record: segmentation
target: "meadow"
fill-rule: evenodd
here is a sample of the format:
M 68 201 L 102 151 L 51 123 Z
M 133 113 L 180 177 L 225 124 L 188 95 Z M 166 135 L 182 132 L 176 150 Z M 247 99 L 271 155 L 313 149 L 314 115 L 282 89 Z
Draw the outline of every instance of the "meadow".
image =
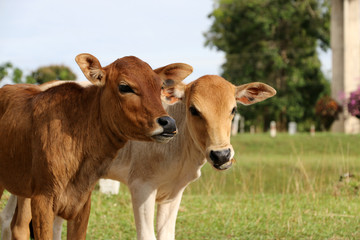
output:
M 219 172 L 207 164 L 203 167 L 201 179 L 189 185 L 184 194 L 177 220 L 176 239 L 190 240 L 205 239 L 343 239 L 360 239 L 360 135 L 350 135 L 326 133 L 318 133 L 313 137 L 305 133 L 292 136 L 284 133 L 272 138 L 267 134 L 243 134 L 232 138 L 232 143 L 236 152 L 236 162 L 230 170 Z M 104 195 L 95 190 L 92 197 L 92 207 L 88 230 L 87 239 L 137 239 L 130 196 L 126 186 L 121 185 L 119 195 Z M 7 192 L 0 203 L 0 209 L 2 209 L 9 195 Z M 64 228 L 63 240 L 66 235 Z

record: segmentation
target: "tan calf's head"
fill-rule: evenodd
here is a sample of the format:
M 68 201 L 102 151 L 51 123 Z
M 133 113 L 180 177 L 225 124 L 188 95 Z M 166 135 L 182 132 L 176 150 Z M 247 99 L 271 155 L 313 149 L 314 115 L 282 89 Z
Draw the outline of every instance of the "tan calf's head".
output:
M 208 162 L 212 164 L 216 169 L 221 170 L 227 169 L 232 165 L 234 153 L 233 147 L 230 143 L 230 133 L 232 120 L 236 111 L 236 104 L 240 103 L 244 105 L 249 105 L 266 99 L 275 95 L 276 91 L 271 87 L 265 84 L 257 82 L 235 86 L 221 77 L 213 75 L 208 75 L 202 77 L 195 81 L 187 85 L 182 85 L 168 86 L 164 91 L 171 94 L 175 92 L 180 99 L 182 97 L 185 102 L 187 111 L 186 115 L 188 127 L 192 138 L 205 155 Z M 169 95 L 168 100 L 172 97 Z
M 167 142 L 175 135 L 177 130 L 174 119 L 168 116 L 164 109 L 160 98 L 162 85 L 164 80 L 171 80 L 180 82 L 192 72 L 192 67 L 186 64 L 179 63 L 167 65 L 156 72 L 146 63 L 135 57 L 131 56 L 118 59 L 114 62 L 106 67 L 102 67 L 97 58 L 89 54 L 80 54 L 76 57 L 76 61 L 89 81 L 101 88 L 101 97 L 100 104 L 102 121 L 105 122 L 111 132 L 115 135 L 130 140 L 138 140 L 163 142 Z

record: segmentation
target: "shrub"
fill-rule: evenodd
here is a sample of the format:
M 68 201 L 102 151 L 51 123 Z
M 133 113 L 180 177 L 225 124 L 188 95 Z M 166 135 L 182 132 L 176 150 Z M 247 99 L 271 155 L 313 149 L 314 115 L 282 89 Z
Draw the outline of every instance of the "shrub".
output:
M 333 122 L 337 119 L 339 114 L 342 110 L 342 108 L 335 100 L 328 96 L 325 96 L 320 98 L 317 102 L 315 106 L 315 112 L 317 116 L 318 116 L 323 127 L 328 132 Z
M 348 111 L 351 115 L 356 117 L 360 119 L 360 87 L 359 85 L 358 89 L 350 93 L 350 98 L 349 96 L 347 107 L 348 107 Z

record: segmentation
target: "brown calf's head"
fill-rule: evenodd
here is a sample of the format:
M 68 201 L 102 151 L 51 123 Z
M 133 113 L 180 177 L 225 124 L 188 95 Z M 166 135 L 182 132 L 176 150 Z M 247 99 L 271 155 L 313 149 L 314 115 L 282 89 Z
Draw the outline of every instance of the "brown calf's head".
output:
M 231 124 L 237 108 L 236 104 L 240 103 L 244 105 L 249 105 L 266 99 L 275 95 L 276 91 L 271 87 L 265 84 L 256 82 L 237 86 L 235 86 L 221 77 L 213 75 L 206 75 L 187 85 L 170 86 L 164 90 L 169 93 L 177 92 L 177 96 L 184 99 L 187 111 L 186 115 L 188 127 L 192 138 L 205 155 L 207 160 L 218 170 L 223 170 L 227 169 L 232 165 L 234 153 L 233 147 L 230 143 L 230 136 Z
M 102 89 L 100 104 L 102 121 L 105 122 L 111 132 L 117 136 L 130 140 L 138 140 L 164 142 L 169 141 L 176 134 L 176 130 L 175 120 L 168 116 L 164 109 L 160 98 L 163 81 L 168 79 L 181 82 L 185 78 L 192 72 L 192 67 L 186 64 L 179 63 L 167 65 L 156 72 L 146 63 L 139 59 L 132 56 L 120 58 L 106 67 L 102 67 L 97 58 L 89 54 L 81 54 L 76 57 L 76 61 L 89 81 L 98 86 Z

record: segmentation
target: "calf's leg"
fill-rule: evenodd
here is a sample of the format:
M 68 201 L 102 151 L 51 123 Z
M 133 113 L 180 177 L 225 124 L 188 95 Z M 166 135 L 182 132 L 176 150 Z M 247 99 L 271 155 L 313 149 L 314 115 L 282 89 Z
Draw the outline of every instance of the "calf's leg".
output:
M 31 210 L 33 219 L 33 227 L 35 239 L 47 240 L 51 240 L 53 237 L 53 222 L 55 214 L 54 215 L 53 204 L 53 198 L 51 197 L 47 197 L 42 195 L 38 195 L 31 198 Z
M 181 200 L 183 191 L 183 188 L 178 194 L 172 201 L 164 203 L 160 203 L 158 204 L 157 213 L 157 220 L 156 224 L 157 234 L 158 240 L 174 240 L 175 238 L 175 228 L 177 215 Z
M 0 238 L 2 240 L 11 240 L 11 225 L 10 227 L 17 205 L 17 198 L 15 195 L 11 195 L 5 207 L 1 213 L 0 214 L 1 235 Z M 61 235 L 63 219 L 60 217 L 56 216 L 54 220 L 53 233 L 53 240 L 61 240 Z
M 138 240 L 156 240 L 153 224 L 154 224 L 154 214 L 156 195 L 157 191 L 147 181 L 136 180 L 130 184 L 129 183 L 130 192 L 131 190 L 133 209 L 134 215 Z
M 18 197 L 16 210 L 15 211 L 11 224 L 12 235 L 12 239 L 17 240 L 28 240 L 30 236 L 29 225 L 30 222 L 32 217 L 31 214 L 31 199 L 29 198 Z
M 3 189 L 5 188 L 0 185 L 0 200 L 5 189 Z
M 17 198 L 15 195 L 11 195 L 5 207 L 1 213 L 0 215 L 1 233 L 0 239 L 5 240 L 11 240 L 11 222 L 15 212 L 15 210 L 17 206 Z
M 61 236 L 62 228 L 63 219 L 61 217 L 57 216 L 56 216 L 54 220 L 53 233 L 53 240 L 61 240 Z
M 91 203 L 91 194 L 90 194 L 88 199 L 84 206 L 80 211 L 75 218 L 69 221 L 68 220 L 67 231 L 67 239 L 70 240 L 85 240 L 86 238 L 86 232 L 90 213 Z

